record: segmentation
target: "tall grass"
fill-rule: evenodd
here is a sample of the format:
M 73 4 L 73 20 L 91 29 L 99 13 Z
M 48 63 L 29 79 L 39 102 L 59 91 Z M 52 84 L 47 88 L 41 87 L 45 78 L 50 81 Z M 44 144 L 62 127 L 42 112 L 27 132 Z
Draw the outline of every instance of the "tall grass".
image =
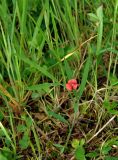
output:
M 110 0 L 99 0 L 94 2 L 88 0 L 74 1 L 66 0 L 32 0 L 0 0 L 0 89 L 0 149 L 0 159 L 10 160 L 11 159 L 65 159 L 89 159 L 93 160 L 104 159 L 117 159 L 118 153 L 117 123 L 118 85 L 118 75 L 117 71 L 118 61 L 117 41 L 118 27 L 117 21 L 118 11 L 118 0 L 108 1 Z M 68 92 L 65 87 L 68 80 L 73 78 L 78 80 L 79 86 L 77 90 L 73 92 Z

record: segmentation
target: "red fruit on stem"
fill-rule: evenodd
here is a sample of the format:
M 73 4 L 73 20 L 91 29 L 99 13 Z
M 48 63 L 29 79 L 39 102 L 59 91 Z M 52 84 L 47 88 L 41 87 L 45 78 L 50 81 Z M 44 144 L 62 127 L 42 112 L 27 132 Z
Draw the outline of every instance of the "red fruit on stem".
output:
M 79 85 L 80 84 L 78 84 L 76 79 L 71 79 L 71 81 L 70 79 L 66 85 L 66 89 L 69 91 L 76 90 Z

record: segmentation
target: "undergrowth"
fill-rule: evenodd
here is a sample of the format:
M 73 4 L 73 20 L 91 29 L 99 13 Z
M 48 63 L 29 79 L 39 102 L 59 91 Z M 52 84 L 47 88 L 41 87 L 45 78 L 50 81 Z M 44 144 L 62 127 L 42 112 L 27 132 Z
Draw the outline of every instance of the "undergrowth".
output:
M 81 1 L 73 0 L 0 0 L 0 160 L 88 160 L 117 160 L 118 158 L 118 79 L 118 0 L 96 0 L 98 1 L 82 0 Z M 73 91 L 68 91 L 66 87 L 67 82 L 72 79 L 77 80 L 77 87 Z

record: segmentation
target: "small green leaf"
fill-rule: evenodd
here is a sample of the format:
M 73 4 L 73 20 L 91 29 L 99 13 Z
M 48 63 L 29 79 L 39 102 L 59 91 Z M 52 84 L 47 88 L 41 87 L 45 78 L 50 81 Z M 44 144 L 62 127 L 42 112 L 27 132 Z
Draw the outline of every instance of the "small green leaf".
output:
M 110 146 L 106 146 L 102 148 L 102 153 L 104 154 L 108 154 L 109 152 L 112 148 Z
M 17 127 L 17 131 L 20 132 L 25 132 L 27 128 L 25 125 L 23 125 L 19 124 Z
M 102 148 L 102 154 L 106 155 L 109 154 L 109 153 L 112 149 L 113 144 L 114 145 L 118 146 L 118 137 L 114 137 L 116 138 L 108 139 L 110 140 L 106 141 Z
M 117 109 L 118 103 L 117 102 L 113 102 L 111 103 L 108 101 L 104 101 L 103 106 L 104 104 L 104 106 L 107 110 L 108 112 L 112 114 L 116 114 L 117 115 L 118 114 L 118 110 Z
M 26 122 L 27 128 L 30 128 L 32 124 L 33 123 L 31 118 L 30 117 L 26 117 Z
M 80 145 L 83 146 L 85 143 L 85 139 L 82 138 L 80 141 Z
M 30 138 L 27 132 L 25 133 L 24 134 L 22 138 L 19 142 L 21 149 L 27 149 L 28 147 L 30 142 Z
M 45 92 L 43 91 L 41 91 L 37 93 L 38 92 L 33 91 L 31 97 L 33 100 L 38 99 L 36 98 L 43 97 L 41 96 L 45 94 Z
M 91 21 L 96 23 L 97 21 L 98 23 L 99 19 L 95 14 L 91 13 L 90 14 L 89 12 L 88 17 Z
M 78 146 L 75 152 L 75 156 L 77 160 L 86 160 L 85 155 L 85 151 L 83 147 L 83 146 L 78 145 Z
M 99 154 L 95 151 L 89 153 L 88 154 L 87 152 L 86 157 L 92 158 L 96 158 Z
M 73 148 L 77 149 L 75 148 L 77 148 L 79 144 L 79 140 L 77 139 L 73 139 L 71 144 Z

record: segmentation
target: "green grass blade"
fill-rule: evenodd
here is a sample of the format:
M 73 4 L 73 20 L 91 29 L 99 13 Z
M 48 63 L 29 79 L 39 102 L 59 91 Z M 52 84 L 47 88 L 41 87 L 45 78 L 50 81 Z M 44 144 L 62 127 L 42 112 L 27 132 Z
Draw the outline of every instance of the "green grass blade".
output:
M 63 123 L 69 124 L 68 123 L 68 121 L 60 114 L 58 114 L 52 111 L 49 111 L 47 110 L 48 115 L 53 117 Z
M 44 75 L 48 77 L 53 81 L 58 82 L 54 76 L 50 73 L 49 73 L 47 69 L 44 68 L 46 67 L 42 67 L 39 65 L 35 63 L 37 62 L 35 62 L 32 60 L 31 60 L 22 53 L 21 55 L 15 55 L 18 56 L 19 59 L 23 61 L 27 64 L 31 66 L 30 67 L 34 68 L 38 71 L 39 71 Z
M 82 95 L 85 88 L 86 82 L 87 82 L 88 74 L 90 70 L 90 66 L 92 65 L 92 61 L 91 56 L 89 56 L 86 61 L 86 62 L 83 73 L 82 78 L 81 84 L 79 88 L 79 91 L 77 97 L 78 95 L 78 99 L 80 99 Z
M 101 5 L 97 10 L 97 16 L 99 20 L 98 24 L 99 22 L 98 27 L 98 33 L 97 36 L 98 34 L 97 39 L 97 48 L 96 53 L 97 57 L 100 53 L 100 52 L 102 40 L 103 28 L 103 8 Z

